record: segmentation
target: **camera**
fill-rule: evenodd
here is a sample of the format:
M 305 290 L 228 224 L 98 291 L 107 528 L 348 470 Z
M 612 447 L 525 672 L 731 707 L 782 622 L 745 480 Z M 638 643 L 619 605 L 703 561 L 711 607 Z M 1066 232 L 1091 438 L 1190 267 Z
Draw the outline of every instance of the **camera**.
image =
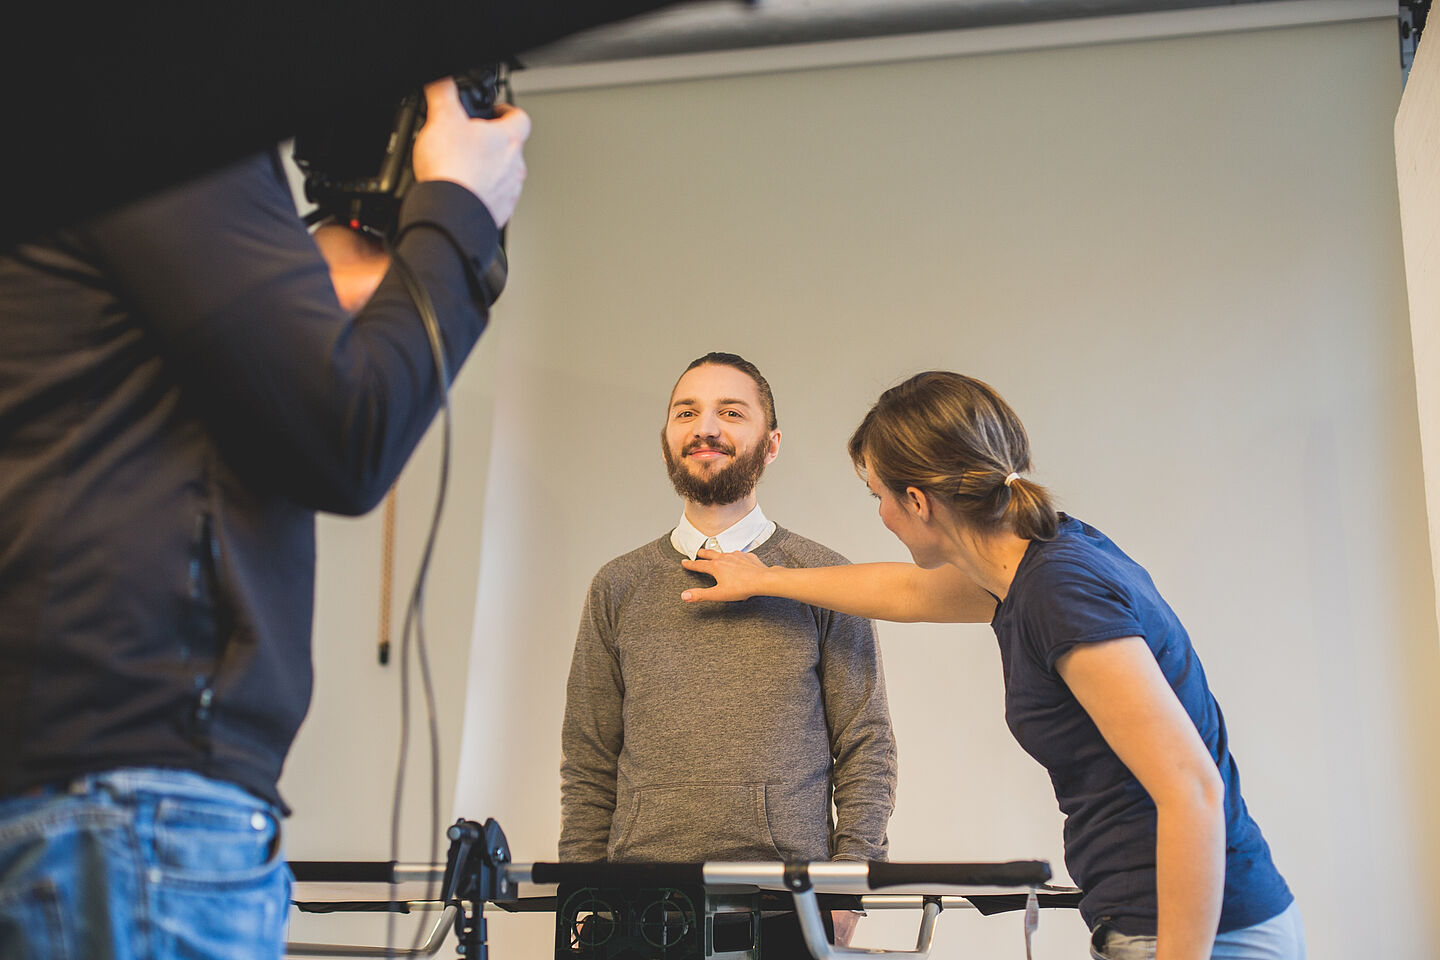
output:
M 305 197 L 317 206 L 306 218 L 307 224 L 332 221 L 394 241 L 402 199 L 414 181 L 411 156 L 414 139 L 425 120 L 424 92 L 417 90 L 402 97 L 399 101 L 358 105 L 329 125 L 295 136 L 294 159 L 304 175 Z M 503 91 L 509 102 L 508 72 L 504 63 L 478 66 L 454 76 L 462 104 L 470 117 L 492 118 Z M 503 242 L 483 279 L 488 301 L 493 302 L 504 286 L 507 268 Z

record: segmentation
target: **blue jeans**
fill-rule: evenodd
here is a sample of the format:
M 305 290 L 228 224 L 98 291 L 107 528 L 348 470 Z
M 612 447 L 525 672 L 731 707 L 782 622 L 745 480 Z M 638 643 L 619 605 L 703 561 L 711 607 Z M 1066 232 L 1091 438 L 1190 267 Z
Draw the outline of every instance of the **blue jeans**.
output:
M 64 788 L 0 800 L 0 958 L 19 960 L 279 960 L 283 951 L 291 878 L 283 857 L 278 811 L 241 788 L 184 771 L 131 768 L 84 776 Z
M 1211 954 L 1211 960 L 1306 960 L 1306 950 L 1303 927 L 1297 903 L 1293 903 L 1276 917 L 1253 926 L 1217 935 Z M 1092 940 L 1091 955 L 1094 960 L 1153 960 L 1156 948 L 1156 937 L 1128 936 L 1102 926 L 1096 928 Z

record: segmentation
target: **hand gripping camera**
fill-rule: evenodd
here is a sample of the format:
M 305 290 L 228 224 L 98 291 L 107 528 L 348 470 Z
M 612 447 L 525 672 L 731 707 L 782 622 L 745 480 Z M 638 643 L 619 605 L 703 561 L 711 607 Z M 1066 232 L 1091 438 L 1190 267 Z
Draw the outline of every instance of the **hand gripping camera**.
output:
M 411 155 L 414 139 L 426 118 L 423 91 L 415 91 L 400 100 L 357 109 L 329 126 L 295 137 L 294 157 L 304 176 L 305 196 L 317 206 L 306 218 L 307 225 L 329 220 L 381 237 L 388 243 L 394 239 L 402 198 L 414 182 Z M 492 118 L 503 89 L 509 102 L 508 76 L 503 64 L 488 64 L 455 76 L 462 104 L 471 118 Z M 503 240 L 483 279 L 488 302 L 493 302 L 505 285 L 507 266 Z

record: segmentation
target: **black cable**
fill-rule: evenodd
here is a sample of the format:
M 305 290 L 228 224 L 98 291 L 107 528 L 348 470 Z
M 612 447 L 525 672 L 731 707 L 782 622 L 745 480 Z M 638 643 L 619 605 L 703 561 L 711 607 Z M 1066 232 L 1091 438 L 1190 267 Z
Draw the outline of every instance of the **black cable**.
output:
M 424 632 L 424 597 L 427 578 L 448 489 L 452 440 L 452 415 L 449 396 L 450 383 L 443 341 L 433 302 L 413 271 L 396 250 L 391 249 L 392 267 L 404 284 L 420 315 L 429 339 L 441 395 L 443 433 L 440 472 L 435 506 L 402 631 L 401 664 L 401 730 L 391 819 L 390 858 L 394 863 L 399 861 L 399 834 L 409 743 L 409 669 L 412 628 L 415 639 L 416 658 L 420 667 L 427 711 L 431 761 L 431 848 L 428 862 L 433 863 L 438 860 L 440 771 L 439 735 L 435 696 Z M 386 957 L 393 957 L 395 913 L 387 915 Z M 417 927 L 411 950 L 418 949 L 424 938 L 424 924 Z M 427 881 L 426 900 L 435 899 L 435 880 Z M 388 896 L 392 902 L 396 899 L 396 884 L 392 877 Z

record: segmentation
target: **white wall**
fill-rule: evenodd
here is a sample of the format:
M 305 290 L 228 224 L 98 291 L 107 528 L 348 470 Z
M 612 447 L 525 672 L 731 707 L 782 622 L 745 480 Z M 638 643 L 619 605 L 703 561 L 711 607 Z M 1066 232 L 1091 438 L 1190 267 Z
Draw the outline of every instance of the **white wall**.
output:
M 669 529 L 681 509 L 665 481 L 655 439 L 668 388 L 689 358 L 717 348 L 756 360 L 775 387 L 785 446 L 761 489 L 771 516 L 858 559 L 903 558 L 847 465 L 843 441 L 880 389 L 921 368 L 953 367 L 994 383 L 1028 423 L 1040 474 L 1070 511 L 1102 527 L 1146 565 L 1190 628 L 1228 720 L 1248 799 L 1306 913 L 1313 957 L 1430 958 L 1440 942 L 1440 898 L 1425 882 L 1440 843 L 1426 800 L 1437 788 L 1440 672 L 1390 132 L 1400 92 L 1393 21 L 531 96 L 530 183 L 511 234 L 513 276 L 495 327 L 459 384 L 459 464 L 431 602 L 448 759 L 461 815 L 501 820 L 519 860 L 551 859 L 558 830 L 558 729 L 570 648 L 587 579 L 603 561 Z M 1059 818 L 1046 776 L 1011 742 L 1002 722 L 998 658 L 986 627 L 883 626 L 881 634 L 903 770 L 891 844 L 896 860 L 1047 857 L 1061 868 Z M 315 705 L 282 785 L 295 808 L 292 856 L 384 857 L 396 672 L 372 666 L 378 520 L 323 525 Z M 944 916 L 935 956 L 1021 956 L 1018 919 Z M 546 918 L 500 916 L 490 922 L 496 957 L 547 957 Z M 413 556 L 433 486 L 431 450 L 402 487 L 402 553 Z M 1084 950 L 1077 916 L 1046 914 L 1036 952 L 1048 960 Z M 414 800 L 403 858 L 423 858 L 427 827 Z M 868 922 L 867 939 L 903 940 L 895 918 Z M 462 681 L 472 610 L 476 645 Z
M 1417 51 L 1394 127 L 1413 349 L 1426 488 L 1432 561 L 1440 555 L 1440 381 L 1434 374 L 1440 367 L 1440 269 L 1436 269 L 1440 251 L 1440 42 L 1431 41 Z

